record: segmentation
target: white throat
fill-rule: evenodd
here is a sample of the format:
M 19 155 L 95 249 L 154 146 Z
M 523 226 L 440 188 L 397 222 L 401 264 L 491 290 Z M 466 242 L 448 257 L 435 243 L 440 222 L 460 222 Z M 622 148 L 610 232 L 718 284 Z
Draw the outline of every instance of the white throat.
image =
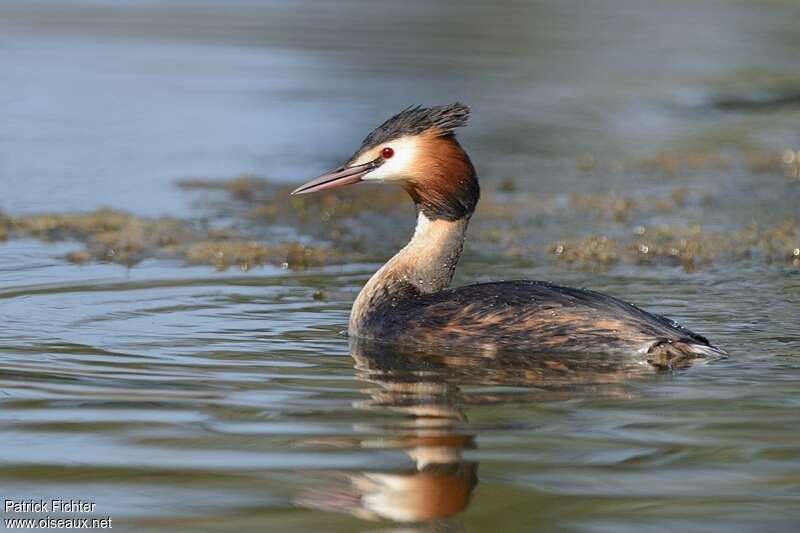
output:
M 408 276 L 406 280 L 413 285 L 422 293 L 431 293 L 440 291 L 448 287 L 461 254 L 468 221 L 431 220 L 421 210 L 418 215 L 415 231 L 409 243 L 394 256 L 373 278 L 377 277 L 380 271 L 396 269 Z
M 431 220 L 420 210 L 414 234 L 409 243 L 404 247 L 370 278 L 358 296 L 351 311 L 350 324 L 350 334 L 359 335 L 360 325 L 365 322 L 371 310 L 381 306 L 384 300 L 405 297 L 409 294 L 431 294 L 445 289 L 449 286 L 462 251 L 468 219 L 450 221 L 442 219 Z

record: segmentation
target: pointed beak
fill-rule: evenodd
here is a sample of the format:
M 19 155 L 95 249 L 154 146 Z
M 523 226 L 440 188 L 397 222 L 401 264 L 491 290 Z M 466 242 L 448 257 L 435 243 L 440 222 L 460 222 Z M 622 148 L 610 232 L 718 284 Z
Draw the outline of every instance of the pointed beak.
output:
M 382 159 L 377 159 L 364 164 L 351 166 L 345 166 L 322 175 L 300 186 L 291 193 L 293 195 L 303 194 L 332 189 L 360 182 L 367 173 L 373 170 L 382 164 Z

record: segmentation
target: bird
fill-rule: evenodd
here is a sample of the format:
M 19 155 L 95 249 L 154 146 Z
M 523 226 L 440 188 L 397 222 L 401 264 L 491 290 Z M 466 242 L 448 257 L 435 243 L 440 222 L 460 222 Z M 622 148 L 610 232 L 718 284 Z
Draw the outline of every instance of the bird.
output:
M 612 296 L 582 288 L 573 288 L 545 281 L 520 280 L 487 282 L 451 288 L 450 284 L 463 249 L 468 225 L 479 201 L 480 189 L 477 174 L 470 157 L 456 138 L 455 129 L 466 126 L 471 108 L 459 102 L 428 107 L 410 106 L 392 116 L 368 134 L 354 155 L 343 165 L 296 188 L 292 195 L 313 193 L 364 182 L 378 182 L 401 185 L 415 204 L 418 219 L 411 240 L 367 281 L 352 305 L 347 333 L 352 337 L 411 345 L 450 346 L 471 346 L 485 351 L 520 350 L 535 353 L 603 353 L 635 358 L 657 367 L 676 368 L 696 359 L 726 358 L 727 352 L 675 321 Z
M 455 516 L 466 509 L 478 481 L 478 463 L 465 455 L 465 451 L 477 448 L 475 434 L 468 429 L 469 421 L 462 405 L 467 401 L 458 384 L 441 373 L 419 371 L 420 360 L 407 357 L 382 344 L 353 339 L 351 354 L 355 362 L 355 376 L 362 385 L 365 399 L 354 404 L 358 409 L 382 411 L 399 415 L 397 422 L 391 425 L 391 433 L 377 443 L 372 433 L 386 430 L 386 420 L 382 418 L 363 439 L 355 438 L 359 446 L 387 448 L 407 456 L 405 464 L 399 470 L 385 464 L 383 469 L 351 470 L 339 473 L 336 478 L 345 478 L 346 483 L 319 484 L 295 497 L 297 505 L 314 509 L 346 513 L 368 520 L 386 519 L 403 523 L 429 522 Z M 359 420 L 357 432 L 363 434 L 365 426 L 363 420 Z

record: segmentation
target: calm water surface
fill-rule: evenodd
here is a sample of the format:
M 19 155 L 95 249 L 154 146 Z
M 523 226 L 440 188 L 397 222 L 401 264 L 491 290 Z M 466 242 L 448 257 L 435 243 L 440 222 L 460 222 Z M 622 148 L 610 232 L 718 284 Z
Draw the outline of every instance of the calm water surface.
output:
M 562 264 L 513 261 L 469 248 L 456 283 L 515 278 L 548 279 L 609 292 L 680 320 L 731 351 L 731 359 L 669 374 L 611 360 L 492 360 L 468 353 L 401 354 L 386 346 L 351 344 L 343 334 L 351 302 L 378 262 L 346 264 L 296 272 L 266 266 L 243 274 L 150 259 L 130 269 L 105 264 L 70 265 L 62 258 L 80 244 L 13 240 L 0 246 L 0 498 L 71 498 L 96 502 L 97 516 L 112 516 L 115 529 L 135 531 L 409 531 L 794 531 L 800 521 L 800 269 L 753 259 L 719 262 L 691 273 L 668 266 L 623 266 L 601 274 L 566 269 Z M 475 107 L 475 121 L 462 136 L 487 184 L 513 175 L 525 191 L 548 193 L 625 191 L 656 195 L 675 185 L 634 173 L 595 178 L 575 172 L 574 158 L 586 153 L 621 159 L 707 146 L 733 152 L 800 148 L 799 10 L 795 2 L 676 2 L 646 6 L 634 1 L 429 4 L 301 2 L 75 2 L 7 1 L 0 5 L 0 186 L 0 208 L 12 214 L 119 207 L 144 215 L 201 216 L 192 198 L 172 185 L 184 177 L 227 178 L 249 172 L 296 183 L 340 161 L 380 118 L 408 104 L 464 99 Z M 764 223 L 798 215 L 800 181 L 737 170 L 699 173 L 687 185 L 714 198 L 690 220 L 733 232 L 751 219 Z M 543 242 L 592 232 L 583 221 L 542 226 Z

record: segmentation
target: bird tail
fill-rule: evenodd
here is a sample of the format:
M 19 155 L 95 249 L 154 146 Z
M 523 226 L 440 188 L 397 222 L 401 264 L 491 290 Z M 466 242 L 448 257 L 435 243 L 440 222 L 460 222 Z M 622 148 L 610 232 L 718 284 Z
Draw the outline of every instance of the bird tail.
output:
M 697 359 L 714 360 L 728 358 L 728 353 L 724 350 L 707 343 L 701 343 L 694 339 L 683 338 L 681 339 L 663 339 L 654 343 L 648 351 L 648 362 L 659 368 L 671 369 L 688 367 Z

